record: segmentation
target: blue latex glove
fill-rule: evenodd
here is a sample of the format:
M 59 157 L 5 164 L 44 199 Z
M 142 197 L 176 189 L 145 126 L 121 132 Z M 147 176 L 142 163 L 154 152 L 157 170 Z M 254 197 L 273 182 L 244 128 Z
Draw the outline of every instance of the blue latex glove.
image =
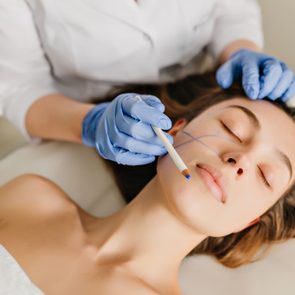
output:
M 88 112 L 83 121 L 82 130 L 82 140 L 85 145 L 95 147 L 100 155 L 104 158 L 122 164 L 134 166 L 147 164 L 155 161 L 155 156 L 159 156 L 168 153 L 160 140 L 152 129 L 151 125 L 156 126 L 162 129 L 170 129 L 172 125 L 171 121 L 164 113 L 164 106 L 157 97 L 149 95 L 140 95 L 142 102 L 137 98 L 138 94 L 132 93 L 118 95 L 111 103 L 103 103 L 98 105 Z M 166 133 L 167 138 L 173 143 L 173 137 Z
M 219 85 L 223 88 L 229 88 L 235 79 L 242 79 L 242 84 L 246 94 L 252 99 L 261 99 L 267 97 L 273 100 L 280 98 L 284 101 L 286 101 L 292 97 L 295 92 L 295 79 L 292 71 L 286 64 L 271 56 L 265 54 L 244 49 L 242 49 L 233 54 L 230 59 L 219 68 L 216 74 L 216 78 Z

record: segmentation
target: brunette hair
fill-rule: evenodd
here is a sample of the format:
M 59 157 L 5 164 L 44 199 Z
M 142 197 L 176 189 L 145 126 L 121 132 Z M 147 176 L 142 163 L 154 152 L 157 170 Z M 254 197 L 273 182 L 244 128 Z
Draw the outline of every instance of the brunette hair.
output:
M 189 255 L 198 254 L 205 254 L 213 256 L 221 263 L 228 267 L 233 268 L 258 260 L 266 254 L 272 244 L 284 241 L 295 237 L 295 186 L 293 185 L 266 213 L 261 216 L 259 222 L 239 232 L 230 234 L 223 237 L 208 237 L 189 253 Z M 185 118 L 190 121 L 211 106 L 219 102 L 237 97 L 247 99 L 241 86 L 237 84 L 233 85 L 230 89 L 226 90 L 221 89 L 215 81 L 215 77 L 214 73 L 199 75 L 194 75 L 177 82 L 160 86 L 142 86 L 132 90 L 137 93 L 153 94 L 159 97 L 165 106 L 165 113 L 169 116 L 174 124 L 178 118 Z M 156 174 L 156 170 L 157 160 L 150 164 L 141 166 L 132 166 L 120 165 L 114 162 L 111 163 L 114 170 L 116 180 L 124 198 L 128 202 L 132 200 L 139 192 Z M 295 112 L 294 108 L 287 107 L 286 104 L 279 100 L 275 102 L 268 100 L 287 113 L 294 119 L 295 117 Z

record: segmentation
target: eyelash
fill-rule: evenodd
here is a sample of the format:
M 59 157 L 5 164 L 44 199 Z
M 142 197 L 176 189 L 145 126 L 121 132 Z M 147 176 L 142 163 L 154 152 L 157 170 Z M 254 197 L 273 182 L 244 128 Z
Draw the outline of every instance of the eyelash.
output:
M 220 122 L 224 130 L 226 130 L 230 135 L 235 137 L 236 138 L 241 142 L 242 142 L 238 136 L 234 133 L 233 133 L 231 129 L 221 121 Z M 265 185 L 269 188 L 271 188 L 271 187 L 264 175 L 264 174 L 260 168 L 261 167 L 258 167 L 259 171 L 259 173 L 260 177 Z
M 268 188 L 271 188 L 270 184 L 269 184 L 264 175 L 261 169 L 259 168 L 261 167 L 258 167 L 259 171 L 259 173 L 263 181 Z
M 225 122 L 220 121 L 221 124 L 224 130 L 226 130 L 229 134 L 233 136 L 237 139 L 240 141 L 238 142 L 242 142 L 242 140 L 233 132 L 232 131 L 228 126 L 223 123 Z

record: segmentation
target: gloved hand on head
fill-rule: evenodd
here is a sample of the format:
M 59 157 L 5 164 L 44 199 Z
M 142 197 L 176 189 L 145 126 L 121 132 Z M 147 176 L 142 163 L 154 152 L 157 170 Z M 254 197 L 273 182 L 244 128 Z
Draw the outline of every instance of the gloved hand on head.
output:
M 118 96 L 111 102 L 99 104 L 87 113 L 83 121 L 82 130 L 82 140 L 85 145 L 95 147 L 100 155 L 104 158 L 122 164 L 134 166 L 147 164 L 153 162 L 156 156 L 164 155 L 167 152 L 162 143 L 153 130 L 151 126 L 155 126 L 165 130 L 170 129 L 172 125 L 171 120 L 163 113 L 165 107 L 157 97 L 150 95 L 140 95 L 142 102 L 135 97 L 139 94 L 131 93 L 126 93 Z M 173 137 L 167 133 L 165 133 L 170 142 L 173 143 Z
M 216 78 L 219 85 L 223 88 L 229 88 L 235 79 L 241 79 L 242 85 L 245 91 L 246 95 L 253 99 L 262 99 L 267 97 L 273 100 L 278 99 L 285 101 L 291 98 L 295 93 L 295 79 L 292 70 L 287 65 L 276 58 L 266 54 L 245 49 L 241 49 L 232 55 L 230 59 L 219 68 L 216 74 Z

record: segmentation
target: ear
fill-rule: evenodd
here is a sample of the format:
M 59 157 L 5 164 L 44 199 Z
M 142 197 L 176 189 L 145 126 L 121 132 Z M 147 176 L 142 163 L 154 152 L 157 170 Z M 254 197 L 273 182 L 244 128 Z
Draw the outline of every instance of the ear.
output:
M 237 233 L 244 230 L 245 229 L 252 226 L 253 225 L 259 222 L 260 222 L 260 217 L 257 217 L 257 218 L 253 220 L 249 223 L 241 228 L 234 231 L 231 233 Z
M 188 122 L 187 121 L 185 118 L 181 118 L 179 119 L 174 123 L 172 127 L 167 133 L 168 133 L 173 136 L 176 136 L 177 133 L 186 126 Z

